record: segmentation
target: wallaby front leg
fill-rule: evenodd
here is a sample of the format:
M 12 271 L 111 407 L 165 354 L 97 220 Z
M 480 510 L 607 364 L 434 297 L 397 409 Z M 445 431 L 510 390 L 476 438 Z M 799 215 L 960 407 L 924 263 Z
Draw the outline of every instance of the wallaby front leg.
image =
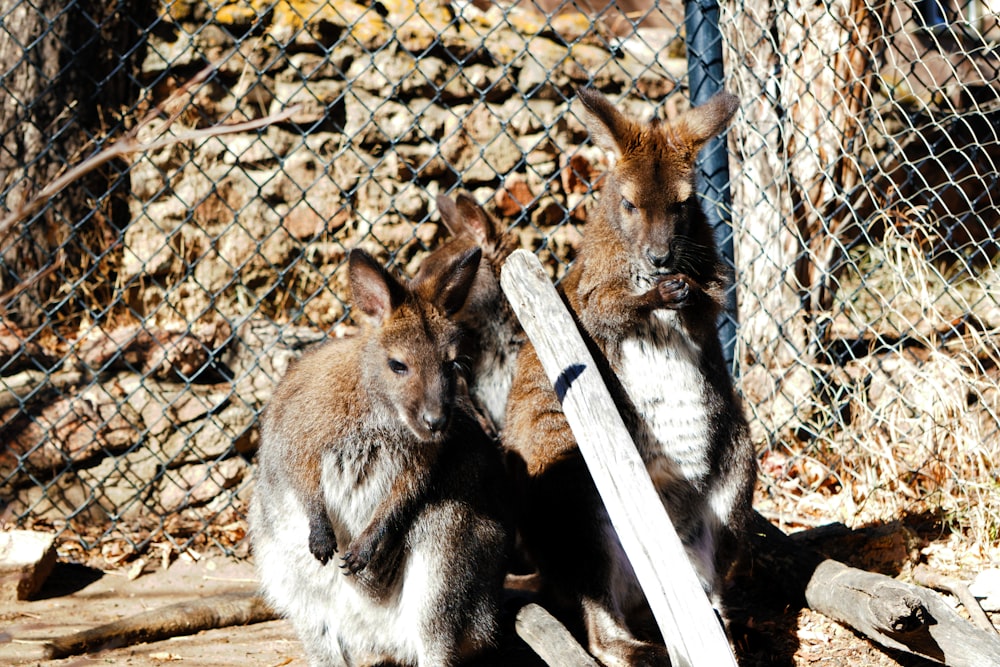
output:
M 412 523 L 413 516 L 428 486 L 426 475 L 415 474 L 412 469 L 396 478 L 386 498 L 378 507 L 365 529 L 353 539 L 342 559 L 342 567 L 348 575 L 356 574 L 368 568 L 385 575 L 391 574 L 391 566 L 396 560 L 395 555 L 401 545 L 405 528 Z M 424 466 L 415 466 L 425 472 Z
M 337 542 L 335 533 L 327 511 L 325 503 L 322 497 L 315 497 L 307 503 L 307 512 L 309 529 L 308 540 L 308 547 L 313 556 L 324 565 L 331 559 L 337 550 Z

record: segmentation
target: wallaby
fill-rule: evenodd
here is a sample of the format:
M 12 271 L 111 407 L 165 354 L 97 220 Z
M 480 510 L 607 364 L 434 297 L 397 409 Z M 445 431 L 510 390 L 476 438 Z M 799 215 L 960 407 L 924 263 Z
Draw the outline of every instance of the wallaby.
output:
M 600 93 L 581 89 L 579 96 L 590 135 L 613 159 L 597 205 L 588 216 L 581 251 L 560 287 L 595 354 L 605 379 L 707 593 L 717 598 L 720 578 L 729 570 L 750 512 L 756 469 L 747 424 L 724 361 L 715 321 L 724 303 L 725 271 L 695 191 L 695 159 L 704 144 L 723 130 L 738 106 L 737 97 L 724 92 L 668 123 L 654 118 L 645 125 L 625 116 Z M 555 600 L 570 606 L 569 622 L 577 622 L 592 654 L 606 665 L 669 665 L 667 650 L 656 642 L 638 640 L 627 621 L 647 606 L 564 417 L 558 400 L 530 343 L 521 350 L 508 403 L 504 446 L 524 461 L 521 534 Z
M 518 246 L 518 238 L 487 212 L 469 195 L 460 192 L 454 201 L 443 194 L 437 197 L 437 205 L 443 223 L 453 236 L 450 240 L 430 254 L 423 262 L 417 277 L 454 257 L 461 255 L 476 245 L 482 249 L 483 255 L 471 292 L 463 307 L 454 317 L 466 331 L 461 352 L 462 359 L 468 363 L 466 380 L 472 400 L 486 420 L 488 428 L 496 434 L 502 429 L 506 403 L 515 366 L 516 357 L 525 339 L 519 323 L 499 284 L 500 272 L 504 261 Z
M 313 665 L 452 665 L 493 645 L 498 635 L 498 616 L 508 545 L 504 472 L 500 452 L 462 405 L 456 404 L 456 363 L 462 331 L 452 318 L 463 305 L 476 274 L 482 251 L 473 247 L 408 283 L 399 282 L 362 250 L 352 250 L 349 259 L 349 279 L 354 305 L 365 320 L 358 336 L 328 342 L 300 358 L 281 381 L 263 415 L 255 491 L 250 516 L 252 546 L 266 600 L 292 621 Z M 340 568 L 329 562 L 340 549 Z

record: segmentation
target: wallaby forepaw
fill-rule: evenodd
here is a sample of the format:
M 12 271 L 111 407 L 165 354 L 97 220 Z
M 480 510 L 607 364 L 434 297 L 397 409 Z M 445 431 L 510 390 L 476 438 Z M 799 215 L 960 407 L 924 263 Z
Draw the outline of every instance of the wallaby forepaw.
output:
M 345 575 L 353 575 L 359 573 L 367 567 L 373 558 L 375 550 L 375 543 L 368 540 L 356 540 L 348 546 L 346 553 L 342 556 L 341 569 L 344 570 Z
M 364 570 L 368 563 L 368 561 L 358 556 L 359 555 L 349 551 L 342 557 L 340 566 L 345 575 L 354 575 Z
M 689 280 L 685 275 L 676 274 L 664 278 L 658 283 L 657 287 L 665 308 L 674 309 L 678 309 L 686 305 L 691 295 L 691 288 L 689 284 Z
M 634 649 L 629 664 L 633 667 L 669 667 L 671 663 L 668 652 L 665 647 L 659 646 L 652 644 L 646 644 Z
M 309 533 L 308 544 L 309 549 L 313 556 L 324 565 L 332 559 L 337 550 L 337 543 L 335 534 L 331 526 L 327 526 L 312 528 Z

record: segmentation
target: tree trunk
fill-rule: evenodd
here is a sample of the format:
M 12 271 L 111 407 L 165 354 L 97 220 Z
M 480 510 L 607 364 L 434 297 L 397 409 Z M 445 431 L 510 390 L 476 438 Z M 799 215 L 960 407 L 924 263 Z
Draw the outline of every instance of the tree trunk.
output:
M 131 69 L 147 8 L 135 0 L 79 0 L 67 3 L 62 0 L 0 0 L 0 212 L 16 211 L 57 175 L 101 147 L 99 138 L 120 128 L 122 107 L 134 97 Z M 52 314 L 51 303 L 61 286 L 88 269 L 91 254 L 102 256 L 115 231 L 106 223 L 125 224 L 118 211 L 128 213 L 109 193 L 127 183 L 120 170 L 110 166 L 70 186 L 43 209 L 0 236 L 0 312 L 23 325 L 36 326 Z M 87 240 L 80 232 L 104 224 L 98 239 Z M 85 253 L 76 247 L 80 243 L 98 246 Z

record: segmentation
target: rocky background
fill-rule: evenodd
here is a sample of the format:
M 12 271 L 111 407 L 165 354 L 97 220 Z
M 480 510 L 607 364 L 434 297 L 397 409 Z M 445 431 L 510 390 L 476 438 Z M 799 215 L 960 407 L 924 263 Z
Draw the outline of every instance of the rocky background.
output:
M 104 26 L 105 45 L 130 66 L 137 99 L 123 111 L 116 95 L 97 102 L 109 128 L 94 145 L 129 142 L 134 150 L 110 164 L 109 187 L 57 228 L 31 227 L 34 241 L 50 232 L 58 251 L 37 269 L 51 281 L 41 326 L 0 311 L 0 524 L 58 530 L 65 556 L 120 562 L 157 549 L 166 554 L 214 545 L 242 552 L 245 503 L 251 494 L 257 418 L 290 359 L 311 343 L 351 332 L 343 263 L 349 249 L 360 245 L 406 276 L 446 237 L 434 206 L 436 195 L 466 189 L 508 225 L 558 279 L 572 260 L 606 164 L 573 111 L 576 88 L 593 85 L 638 117 L 676 115 L 687 100 L 682 3 L 617 3 L 612 11 L 582 1 L 590 16 L 568 11 L 545 19 L 531 0 L 518 3 L 313 0 L 172 0 L 141 17 L 116 17 L 142 39 L 135 49 Z M 743 101 L 729 133 L 739 308 L 738 380 L 762 466 L 756 508 L 778 521 L 872 523 L 926 514 L 981 549 L 994 548 L 1000 525 L 1000 259 L 996 201 L 1000 83 L 996 33 L 957 21 L 929 32 L 917 3 L 721 3 L 727 84 Z M 27 305 L 34 303 L 24 286 L 1 296 Z M 257 128 L 217 135 L 217 127 L 256 122 Z
M 186 136 L 192 131 L 267 117 L 295 106 L 292 118 L 257 130 L 177 143 L 135 154 L 128 168 L 130 222 L 102 260 L 104 288 L 113 287 L 109 305 L 95 289 L 94 306 L 73 330 L 46 337 L 29 336 L 8 321 L 0 342 L 10 392 L 3 397 L 0 491 L 8 520 L 29 515 L 36 525 L 70 526 L 64 548 L 121 559 L 154 545 L 185 548 L 208 542 L 239 549 L 257 439 L 255 421 L 289 360 L 305 346 L 350 330 L 343 265 L 348 249 L 360 245 L 408 276 L 446 233 L 435 211 L 434 196 L 464 188 L 513 228 L 558 277 L 565 270 L 580 237 L 584 206 L 606 165 L 571 108 L 577 87 L 593 85 L 641 116 L 676 113 L 685 103 L 679 87 L 686 70 L 679 17 L 658 13 L 657 25 L 620 37 L 607 24 L 570 13 L 548 20 L 528 9 L 392 0 L 368 6 L 336 2 L 172 2 L 147 35 L 140 73 L 146 96 L 140 109 L 157 113 L 135 126 L 139 142 Z

